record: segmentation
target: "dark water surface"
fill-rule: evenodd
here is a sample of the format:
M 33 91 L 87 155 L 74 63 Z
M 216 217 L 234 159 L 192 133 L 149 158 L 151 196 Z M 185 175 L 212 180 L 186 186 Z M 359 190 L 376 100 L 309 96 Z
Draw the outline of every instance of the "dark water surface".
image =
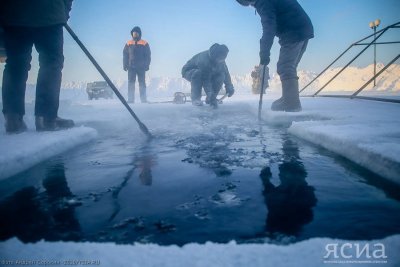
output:
M 111 122 L 95 123 L 88 125 L 98 130 L 99 136 L 96 141 L 40 164 L 20 174 L 0 182 L 0 240 L 16 237 L 25 242 L 34 242 L 41 239 L 129 243 L 137 242 L 181 245 L 192 242 L 228 242 L 232 240 L 245 243 L 252 242 L 289 243 L 316 237 L 326 237 L 362 240 L 376 239 L 400 233 L 400 195 L 398 186 L 384 183 L 380 177 L 332 153 L 290 136 L 284 127 L 259 126 L 253 114 L 244 112 L 231 117 L 229 108 L 217 114 L 208 110 L 189 117 L 175 129 L 176 118 L 165 117 L 164 124 L 152 128 L 157 137 L 151 143 L 131 134 L 134 125 L 115 125 Z

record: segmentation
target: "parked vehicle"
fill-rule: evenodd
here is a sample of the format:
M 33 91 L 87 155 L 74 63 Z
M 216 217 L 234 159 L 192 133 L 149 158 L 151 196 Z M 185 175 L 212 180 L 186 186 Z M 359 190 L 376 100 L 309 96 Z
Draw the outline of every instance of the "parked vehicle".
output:
M 112 90 L 107 83 L 108 82 L 102 81 L 94 81 L 96 82 L 89 83 L 87 84 L 86 91 L 88 95 L 88 99 L 90 100 L 94 99 L 96 100 L 100 98 L 111 99 L 113 98 L 113 92 Z

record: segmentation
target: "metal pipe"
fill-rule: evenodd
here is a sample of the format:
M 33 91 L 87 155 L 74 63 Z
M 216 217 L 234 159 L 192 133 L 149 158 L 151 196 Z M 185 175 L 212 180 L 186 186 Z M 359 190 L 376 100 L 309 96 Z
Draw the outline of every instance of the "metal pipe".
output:
M 74 32 L 69 26 L 68 24 L 64 24 L 65 29 L 68 31 L 71 36 L 76 42 L 86 55 L 105 80 L 114 92 L 119 99 L 139 125 L 139 127 L 142 131 L 148 138 L 152 138 L 153 137 L 144 123 L 143 124 L 133 111 L 124 98 L 110 79 L 87 49 Z
M 315 93 L 314 92 L 314 96 L 315 96 L 320 92 L 329 84 L 339 75 L 353 62 L 363 53 L 370 47 L 373 43 L 374 42 L 382 36 L 387 29 L 386 27 L 374 40 L 359 53 L 347 64 L 335 75 L 322 87 Z
M 360 40 L 355 42 L 351 45 L 341 54 L 328 66 L 321 72 L 311 81 L 298 92 L 301 93 L 324 73 L 335 63 L 350 49 L 354 46 L 363 45 L 369 46 L 372 44 L 370 43 L 359 43 L 373 36 L 375 35 L 373 34 L 372 34 L 365 37 Z M 390 28 L 400 28 L 400 26 L 396 26 L 399 25 L 400 25 L 400 22 L 397 22 L 382 29 L 382 30 L 375 32 L 377 33 L 381 33 L 379 32 L 385 31 Z M 386 42 L 378 43 L 374 42 L 377 44 L 389 44 L 400 43 L 400 42 Z
M 398 59 L 400 58 L 400 54 L 399 54 L 382 69 L 379 73 L 374 75 L 374 77 L 373 77 L 358 90 L 354 93 L 352 94 L 351 98 L 354 98 L 356 96 L 363 90 L 368 86 L 368 84 L 372 82 L 373 79 L 374 81 L 379 76 L 390 66 Z
M 344 98 L 355 99 L 353 98 L 359 99 L 376 101 L 385 102 L 395 103 L 399 103 L 400 105 L 400 99 L 393 99 L 378 97 L 377 97 L 357 96 L 353 97 L 345 95 L 319 95 L 316 97 L 325 97 L 340 98 Z M 314 96 L 310 96 L 308 97 L 312 97 Z
M 301 93 L 303 91 L 316 80 L 324 73 L 335 63 L 349 50 L 351 49 L 354 44 L 351 45 L 343 52 L 329 65 L 321 72 L 311 81 L 298 92 Z
M 376 44 L 374 41 L 374 76 L 375 78 L 376 74 Z M 374 26 L 374 40 L 376 40 L 376 30 L 377 26 Z M 376 85 L 376 79 L 374 78 L 374 88 Z
M 400 42 L 400 41 L 394 41 L 390 42 L 380 42 L 374 43 L 377 45 L 392 44 L 399 44 Z M 370 43 L 361 43 L 357 44 L 354 44 L 354 46 L 358 46 L 367 45 Z
M 266 65 L 263 65 L 262 82 L 261 81 L 260 96 L 259 101 L 258 116 L 258 120 L 261 121 L 261 116 L 262 106 L 264 90 L 265 79 L 265 75 Z
M 400 22 L 396 22 L 398 23 L 395 23 L 386 27 L 381 30 L 380 30 L 375 33 L 381 33 L 379 32 L 385 31 L 390 28 L 398 28 L 400 27 Z M 355 42 L 355 44 L 356 44 L 365 40 L 373 36 L 374 36 L 374 34 L 370 34 L 372 35 L 369 35 L 360 40 Z M 398 24 L 399 26 L 397 26 Z

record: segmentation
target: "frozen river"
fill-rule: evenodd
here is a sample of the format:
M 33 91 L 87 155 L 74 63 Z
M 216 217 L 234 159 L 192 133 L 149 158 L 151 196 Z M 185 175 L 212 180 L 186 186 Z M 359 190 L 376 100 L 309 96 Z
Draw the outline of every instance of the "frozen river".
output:
M 127 243 L 134 242 L 181 245 L 192 242 L 202 243 L 209 241 L 224 243 L 234 240 L 240 243 L 272 243 L 285 244 L 316 237 L 324 237 L 359 240 L 380 239 L 400 232 L 400 197 L 398 188 L 386 183 L 377 175 L 333 153 L 301 140 L 287 133 L 287 125 L 273 126 L 266 123 L 259 124 L 255 115 L 246 103 L 223 105 L 217 110 L 172 104 L 148 105 L 137 112 L 156 137 L 150 143 L 142 136 L 134 122 L 117 103 L 101 105 L 72 105 L 68 114 L 79 118 L 78 123 L 98 130 L 97 140 L 39 164 L 11 178 L 0 181 L 0 193 L 1 241 L 15 236 L 26 242 L 44 240 L 64 240 Z

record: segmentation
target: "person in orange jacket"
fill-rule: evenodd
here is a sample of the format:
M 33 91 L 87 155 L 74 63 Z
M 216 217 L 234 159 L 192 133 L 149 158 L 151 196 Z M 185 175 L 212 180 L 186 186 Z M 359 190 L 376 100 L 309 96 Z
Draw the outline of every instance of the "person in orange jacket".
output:
M 141 39 L 142 33 L 140 27 L 136 26 L 131 31 L 132 39 L 127 42 L 124 48 L 123 53 L 123 69 L 128 72 L 128 103 L 135 103 L 135 89 L 136 75 L 138 79 L 140 95 L 141 103 L 146 103 L 147 101 L 146 91 L 145 72 L 149 70 L 151 59 L 151 52 L 150 47 L 147 41 Z

